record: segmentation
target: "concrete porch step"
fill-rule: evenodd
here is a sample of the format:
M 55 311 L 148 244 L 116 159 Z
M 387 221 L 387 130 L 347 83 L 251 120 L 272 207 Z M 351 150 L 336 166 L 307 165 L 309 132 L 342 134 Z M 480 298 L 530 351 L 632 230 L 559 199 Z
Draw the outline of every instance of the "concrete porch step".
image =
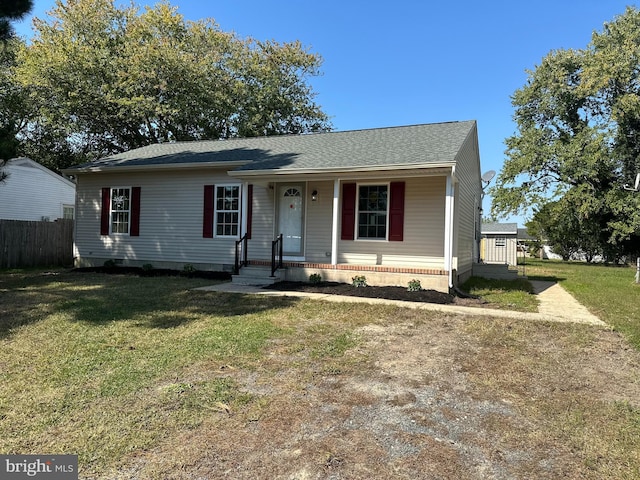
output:
M 239 274 L 235 275 L 232 275 L 232 283 L 239 285 L 264 286 L 272 284 L 282 280 L 284 275 L 282 270 L 277 270 L 272 278 L 271 275 L 271 268 L 269 267 L 249 265 L 241 268 Z

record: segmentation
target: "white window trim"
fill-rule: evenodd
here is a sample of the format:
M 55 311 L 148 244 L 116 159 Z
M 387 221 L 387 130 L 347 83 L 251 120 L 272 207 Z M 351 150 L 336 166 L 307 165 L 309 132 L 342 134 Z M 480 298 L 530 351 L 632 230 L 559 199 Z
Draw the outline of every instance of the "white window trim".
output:
M 116 186 L 114 187 L 110 187 L 109 206 L 109 230 L 110 234 L 115 235 L 120 235 L 125 236 L 130 235 L 131 223 L 131 218 L 132 186 Z M 128 210 L 118 210 L 118 212 L 128 212 L 127 231 L 125 232 L 113 232 L 113 192 L 119 189 L 124 189 L 128 190 L 129 194 L 129 206 Z
M 360 242 L 388 242 L 389 234 L 390 201 L 390 182 L 365 182 L 356 184 L 356 201 L 355 224 L 355 229 L 354 240 Z M 360 214 L 359 205 L 359 194 L 361 186 L 387 186 L 387 206 L 386 211 L 385 234 L 385 238 L 359 238 L 359 212 Z
M 507 238 L 503 236 L 500 236 L 495 238 L 495 242 L 494 243 L 496 248 L 505 248 L 507 244 Z
M 236 239 L 240 238 L 242 226 L 242 207 L 243 191 L 242 184 L 238 183 L 216 183 L 214 187 L 214 195 L 213 224 L 214 238 L 231 238 Z M 217 207 L 218 194 L 218 188 L 224 188 L 226 187 L 234 187 L 238 188 L 238 210 L 237 208 L 238 218 L 237 227 L 238 234 L 234 235 L 218 235 L 217 232 L 218 223 L 217 219 L 219 211 Z M 233 210 L 220 210 L 220 212 L 237 212 Z
M 72 211 L 72 218 L 70 219 L 75 219 L 75 205 L 71 204 L 62 204 L 62 214 L 61 218 L 65 219 L 64 218 L 65 209 L 71 209 Z

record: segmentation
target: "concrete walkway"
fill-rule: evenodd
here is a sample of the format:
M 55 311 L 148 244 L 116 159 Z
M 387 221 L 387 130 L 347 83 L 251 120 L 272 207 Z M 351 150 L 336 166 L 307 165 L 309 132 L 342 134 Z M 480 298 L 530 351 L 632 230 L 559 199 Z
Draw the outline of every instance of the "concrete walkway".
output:
M 547 321 L 579 323 L 605 327 L 608 325 L 591 313 L 560 286 L 556 282 L 536 281 L 532 280 L 531 283 L 539 301 L 539 313 L 522 312 L 474 307 L 414 302 L 324 294 L 289 291 L 280 291 L 264 289 L 258 287 L 234 284 L 230 282 L 199 288 L 196 290 L 277 296 L 304 297 L 334 302 L 342 302 L 397 305 L 408 308 L 438 311 L 449 313 L 465 315 L 481 315 L 494 317 L 541 321 Z

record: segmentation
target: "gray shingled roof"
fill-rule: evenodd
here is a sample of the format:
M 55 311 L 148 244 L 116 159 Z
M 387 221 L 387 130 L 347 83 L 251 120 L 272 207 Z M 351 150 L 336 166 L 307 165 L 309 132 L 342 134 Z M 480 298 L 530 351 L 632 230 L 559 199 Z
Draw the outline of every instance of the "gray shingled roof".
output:
M 516 235 L 518 230 L 517 223 L 509 223 L 487 222 L 482 222 L 481 229 L 481 234 L 511 234 Z
M 233 139 L 213 141 L 200 141 L 154 144 L 67 169 L 68 173 L 97 169 L 102 170 L 125 167 L 148 167 L 163 165 L 226 163 L 245 162 L 236 171 L 292 170 L 320 169 L 330 171 L 336 169 L 385 166 L 454 163 L 460 148 L 475 127 L 475 121 L 465 121 L 338 132 Z

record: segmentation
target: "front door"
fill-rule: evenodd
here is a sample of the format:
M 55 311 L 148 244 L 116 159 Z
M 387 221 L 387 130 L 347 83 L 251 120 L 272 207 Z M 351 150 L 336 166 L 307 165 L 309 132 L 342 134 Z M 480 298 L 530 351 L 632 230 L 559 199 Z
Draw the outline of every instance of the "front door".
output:
M 283 255 L 292 256 L 302 256 L 304 245 L 303 239 L 304 225 L 304 187 L 300 184 L 281 184 L 278 188 L 278 231 L 275 233 L 283 233 Z

